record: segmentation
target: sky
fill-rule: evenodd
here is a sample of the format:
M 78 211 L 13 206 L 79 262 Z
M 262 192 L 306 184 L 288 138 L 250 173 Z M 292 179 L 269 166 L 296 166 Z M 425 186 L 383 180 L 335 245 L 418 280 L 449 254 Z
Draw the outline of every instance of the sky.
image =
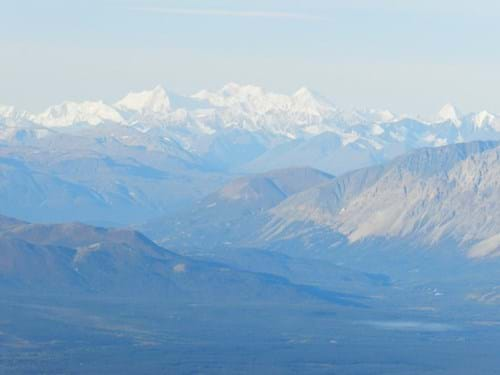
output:
M 148 89 L 160 84 L 168 90 L 182 94 L 191 94 L 202 88 L 216 89 L 228 82 L 258 85 L 275 92 L 290 93 L 304 86 L 322 93 L 342 108 L 382 108 L 401 113 L 427 115 L 438 111 L 443 104 L 452 102 L 464 112 L 486 109 L 500 114 L 500 51 L 498 39 L 500 32 L 500 3 L 496 0 L 455 1 L 447 0 L 190 0 L 175 1 L 164 0 L 1 0 L 0 5 L 0 103 L 36 112 L 65 100 L 102 100 L 112 103 L 130 91 Z

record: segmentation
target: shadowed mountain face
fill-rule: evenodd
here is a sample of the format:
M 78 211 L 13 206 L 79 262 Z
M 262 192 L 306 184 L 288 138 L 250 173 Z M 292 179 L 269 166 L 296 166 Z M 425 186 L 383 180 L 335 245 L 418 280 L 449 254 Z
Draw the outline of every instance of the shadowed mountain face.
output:
M 104 224 L 122 224 L 136 223 L 174 211 L 211 192 L 225 182 L 225 177 L 209 169 L 205 163 L 181 149 L 173 142 L 154 142 L 137 131 L 110 127 L 99 130 L 104 134 L 96 133 L 86 134 L 83 129 L 78 135 L 64 134 L 48 139 L 39 140 L 32 145 L 0 147 L 0 194 L 2 198 L 0 213 L 29 220 L 50 222 L 69 221 L 79 221 Z
M 326 132 L 307 139 L 289 142 L 268 151 L 253 160 L 245 166 L 246 170 L 253 171 L 258 171 L 276 168 L 283 168 L 296 165 L 308 165 L 338 175 L 352 170 L 377 164 L 387 159 L 391 155 L 384 155 L 371 144 L 367 141 L 361 141 L 354 143 L 345 143 L 341 136 L 330 132 Z
M 105 296 L 178 303 L 190 301 L 220 303 L 234 302 L 291 303 L 302 301 L 330 302 L 355 306 L 362 306 L 355 297 L 324 291 L 311 287 L 293 284 L 283 278 L 266 274 L 240 271 L 222 264 L 190 259 L 159 247 L 138 232 L 124 229 L 105 229 L 75 223 L 54 225 L 32 224 L 0 217 L 0 289 L 7 294 L 19 294 L 75 296 Z
M 306 167 L 302 168 L 298 167 L 272 171 L 257 175 L 245 177 L 236 180 L 222 188 L 217 195 L 226 200 L 239 201 L 245 200 L 257 202 L 258 208 L 264 208 L 273 206 L 275 202 L 280 201 L 289 196 L 326 182 L 334 178 L 333 176 L 315 169 Z M 264 202 L 269 196 L 277 198 L 271 202 Z
M 260 223 L 261 215 L 293 195 L 310 188 L 330 181 L 335 177 L 320 171 L 306 167 L 304 168 L 292 168 L 280 170 L 239 178 L 226 185 L 219 190 L 198 202 L 192 209 L 179 214 L 153 221 L 141 227 L 149 236 L 153 236 L 157 239 L 167 238 L 171 235 L 182 237 L 184 233 L 189 237 L 190 245 L 196 245 L 200 247 L 209 247 L 216 243 L 229 243 L 232 239 L 232 235 L 254 237 L 253 226 Z
M 227 196 L 232 198 L 230 205 L 223 206 L 225 210 L 216 211 L 222 204 L 210 197 L 200 203 L 191 213 L 190 218 L 200 215 L 198 220 L 183 221 L 183 216 L 175 218 L 177 226 L 165 224 L 163 232 L 161 223 L 155 223 L 153 237 L 167 244 L 175 244 L 183 247 L 204 245 L 216 247 L 228 242 L 233 246 L 295 248 L 324 252 L 340 248 L 356 247 L 375 240 L 382 248 L 384 243 L 400 243 L 427 248 L 448 247 L 452 244 L 465 251 L 469 257 L 481 257 L 494 255 L 499 249 L 498 234 L 500 230 L 498 198 L 500 194 L 500 145 L 494 142 L 474 142 L 435 148 L 421 149 L 383 165 L 355 171 L 284 197 L 272 189 L 264 189 L 259 184 L 260 194 L 239 194 L 238 186 L 249 186 L 236 181 L 221 190 L 216 197 L 224 197 L 224 192 L 229 191 Z M 254 197 L 259 196 L 259 202 L 269 202 L 269 204 L 252 206 Z M 219 229 L 216 236 L 212 237 L 214 221 Z M 210 209 L 214 215 L 209 216 Z

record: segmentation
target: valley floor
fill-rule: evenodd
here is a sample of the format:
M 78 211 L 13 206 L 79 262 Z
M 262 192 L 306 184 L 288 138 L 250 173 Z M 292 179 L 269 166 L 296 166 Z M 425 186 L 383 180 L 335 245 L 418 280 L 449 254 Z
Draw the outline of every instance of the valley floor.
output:
M 495 320 L 493 311 L 479 315 L 474 312 L 455 313 L 452 318 L 434 311 L 412 311 L 387 308 L 360 308 L 342 307 L 326 304 L 283 306 L 272 305 L 262 306 L 243 305 L 235 306 L 201 305 L 134 304 L 126 301 L 76 300 L 3 296 L 0 303 L 0 373 L 39 373 L 62 374 L 73 373 L 144 374 L 148 373 L 191 374 L 195 373 L 212 374 L 259 373 L 263 374 L 300 373 L 337 374 L 493 374 L 500 370 L 500 362 L 497 349 L 500 342 L 500 321 Z

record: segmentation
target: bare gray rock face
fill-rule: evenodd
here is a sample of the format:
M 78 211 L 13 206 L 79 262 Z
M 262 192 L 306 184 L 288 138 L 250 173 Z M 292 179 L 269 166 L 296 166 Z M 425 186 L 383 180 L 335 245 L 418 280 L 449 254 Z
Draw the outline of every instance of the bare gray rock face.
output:
M 272 218 L 263 231 L 268 240 L 287 232 L 287 227 L 296 227 L 298 222 L 303 223 L 304 227 L 319 226 L 341 234 L 352 244 L 372 238 L 403 239 L 430 246 L 450 240 L 465 248 L 471 257 L 494 255 L 499 251 L 500 215 L 498 215 L 500 191 L 500 147 L 495 142 L 473 142 L 475 143 L 453 145 L 440 148 L 419 150 L 381 167 L 370 168 L 349 173 L 329 183 L 292 196 L 270 211 Z

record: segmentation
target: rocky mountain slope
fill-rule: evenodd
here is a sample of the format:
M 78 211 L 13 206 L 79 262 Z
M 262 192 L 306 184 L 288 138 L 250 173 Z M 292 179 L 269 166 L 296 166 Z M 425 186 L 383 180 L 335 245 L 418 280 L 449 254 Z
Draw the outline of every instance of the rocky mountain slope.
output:
M 292 248 L 293 242 L 302 249 L 318 252 L 327 252 L 374 243 L 380 248 L 387 244 L 404 244 L 420 248 L 453 248 L 469 257 L 482 257 L 495 256 L 500 249 L 499 235 L 500 229 L 498 198 L 500 194 L 500 145 L 496 142 L 474 142 L 433 148 L 425 148 L 400 157 L 389 163 L 351 172 L 278 200 L 273 200 L 272 193 L 266 196 L 273 204 L 261 208 L 256 204 L 253 215 L 247 216 L 237 209 L 220 216 L 220 221 L 204 220 L 183 221 L 181 217 L 177 217 L 176 230 L 171 232 L 169 223 L 162 232 L 160 222 L 156 222 L 154 238 L 167 243 L 198 246 L 201 239 L 213 247 L 227 245 L 271 248 L 277 246 Z M 194 212 L 208 212 L 208 197 Z M 245 203 L 244 197 L 236 195 L 231 207 Z M 215 223 L 221 230 L 214 232 L 213 227 L 205 223 Z M 212 216 L 217 216 L 215 207 Z M 211 233 L 218 233 L 212 239 Z
M 270 239 L 281 236 L 301 222 L 305 228 L 312 226 L 321 227 L 342 235 L 350 245 L 377 238 L 387 241 L 403 241 L 429 247 L 450 242 L 465 250 L 470 257 L 494 256 L 500 249 L 498 239 L 500 223 L 497 213 L 500 190 L 500 148 L 498 143 L 475 142 L 430 149 L 422 149 L 382 166 L 349 173 L 332 182 L 296 195 L 271 210 L 270 219 L 263 231 L 263 237 Z

